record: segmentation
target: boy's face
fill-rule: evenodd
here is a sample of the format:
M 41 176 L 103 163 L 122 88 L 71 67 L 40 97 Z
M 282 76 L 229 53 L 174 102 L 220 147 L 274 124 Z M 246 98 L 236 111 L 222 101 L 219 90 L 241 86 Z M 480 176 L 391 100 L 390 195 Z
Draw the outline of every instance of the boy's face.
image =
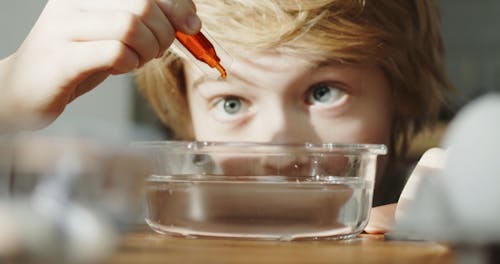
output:
M 186 78 L 189 103 L 196 140 L 207 141 L 241 141 L 287 143 L 364 143 L 389 144 L 393 113 L 390 88 L 386 77 L 378 67 L 371 65 L 344 65 L 333 63 L 308 61 L 302 58 L 280 54 L 271 53 L 245 57 L 235 57 L 229 70 L 227 80 L 211 80 L 189 62 L 186 66 Z

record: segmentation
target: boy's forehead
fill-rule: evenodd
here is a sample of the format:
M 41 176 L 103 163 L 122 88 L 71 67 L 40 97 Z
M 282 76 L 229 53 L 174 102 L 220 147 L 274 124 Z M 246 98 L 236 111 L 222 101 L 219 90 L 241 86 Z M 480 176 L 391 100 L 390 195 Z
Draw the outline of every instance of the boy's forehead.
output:
M 276 72 L 287 71 L 291 69 L 304 68 L 310 68 L 312 69 L 324 66 L 335 65 L 340 65 L 339 60 L 328 58 L 314 58 L 305 54 L 300 55 L 298 54 L 292 54 L 275 51 L 260 51 L 262 52 L 244 53 L 240 53 L 234 57 L 234 61 L 238 68 L 246 68 L 253 67 L 264 70 Z
M 271 51 L 263 51 L 265 52 L 241 53 L 233 57 L 233 61 L 228 69 L 228 77 L 226 81 L 230 83 L 234 82 L 243 83 L 252 86 L 258 86 L 255 82 L 265 78 L 272 78 L 273 81 L 289 81 L 304 75 L 306 73 L 311 73 L 320 68 L 335 66 L 337 67 L 348 66 L 334 59 L 327 59 L 321 60 L 309 58 L 306 56 L 299 56 L 295 54 L 289 54 L 281 52 Z M 194 89 L 201 84 L 207 82 L 214 82 L 218 83 L 222 80 L 213 80 L 199 71 L 194 70 L 196 67 L 189 62 L 185 65 L 188 75 L 189 82 Z
M 271 78 L 275 81 L 278 81 L 282 78 L 287 79 L 294 75 L 317 67 L 320 63 L 301 57 L 270 51 L 249 54 L 249 53 L 234 55 L 232 63 L 227 69 L 228 73 L 228 78 L 223 82 L 232 83 L 245 83 L 250 86 L 259 86 L 255 83 L 262 79 Z M 194 65 L 188 61 L 186 65 L 188 75 L 188 79 L 192 80 L 191 85 L 195 88 L 201 84 L 207 82 L 214 82 L 218 83 L 223 81 L 209 78 L 199 71 L 196 71 Z
M 258 68 L 267 69 L 275 71 L 286 70 L 293 67 L 298 67 L 302 66 L 305 67 L 314 65 L 312 61 L 302 57 L 296 56 L 275 52 L 260 52 L 262 53 L 250 54 L 243 56 L 239 56 L 235 57 L 235 62 L 239 62 L 243 66 L 253 66 Z

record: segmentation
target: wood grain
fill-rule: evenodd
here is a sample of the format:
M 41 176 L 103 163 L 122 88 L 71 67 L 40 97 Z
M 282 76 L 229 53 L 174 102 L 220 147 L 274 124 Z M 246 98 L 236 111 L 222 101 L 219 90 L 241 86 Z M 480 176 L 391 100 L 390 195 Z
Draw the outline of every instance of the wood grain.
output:
M 386 241 L 382 235 L 361 235 L 356 239 L 341 241 L 320 240 L 312 241 L 295 241 L 289 242 L 223 239 L 213 238 L 195 238 L 173 237 L 154 233 L 146 227 L 141 227 L 126 235 L 115 253 L 106 263 L 112 264 L 117 263 L 181 263 L 185 264 L 196 263 L 427 263 L 453 263 L 453 252 L 446 246 L 438 243 L 432 242 Z

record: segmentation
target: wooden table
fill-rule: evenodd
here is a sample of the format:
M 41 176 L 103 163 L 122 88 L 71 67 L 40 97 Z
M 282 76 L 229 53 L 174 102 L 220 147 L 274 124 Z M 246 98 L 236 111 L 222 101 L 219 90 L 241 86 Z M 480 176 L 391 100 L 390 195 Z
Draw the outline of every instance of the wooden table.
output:
M 433 242 L 386 241 L 382 235 L 361 235 L 356 239 L 344 241 L 330 241 L 326 240 L 312 241 L 294 241 L 290 242 L 272 241 L 239 240 L 208 238 L 192 238 L 172 237 L 155 233 L 146 227 L 141 227 L 126 235 L 114 255 L 106 263 L 176 263 L 180 264 L 201 263 L 318 263 L 422 263 L 426 264 L 435 263 L 453 263 L 453 255 L 451 250 L 444 245 Z

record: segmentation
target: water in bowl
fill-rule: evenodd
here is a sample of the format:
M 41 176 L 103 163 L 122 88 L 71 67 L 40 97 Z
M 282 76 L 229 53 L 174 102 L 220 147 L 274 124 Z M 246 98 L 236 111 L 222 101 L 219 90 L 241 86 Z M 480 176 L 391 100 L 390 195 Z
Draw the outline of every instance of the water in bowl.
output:
M 149 178 L 147 190 L 149 215 L 146 222 L 157 232 L 173 235 L 222 237 L 289 240 L 308 238 L 329 238 L 338 239 L 354 237 L 362 231 L 368 219 L 373 189 L 373 183 L 360 177 L 319 177 L 255 176 L 251 177 L 233 176 L 188 175 L 168 176 L 153 175 Z

